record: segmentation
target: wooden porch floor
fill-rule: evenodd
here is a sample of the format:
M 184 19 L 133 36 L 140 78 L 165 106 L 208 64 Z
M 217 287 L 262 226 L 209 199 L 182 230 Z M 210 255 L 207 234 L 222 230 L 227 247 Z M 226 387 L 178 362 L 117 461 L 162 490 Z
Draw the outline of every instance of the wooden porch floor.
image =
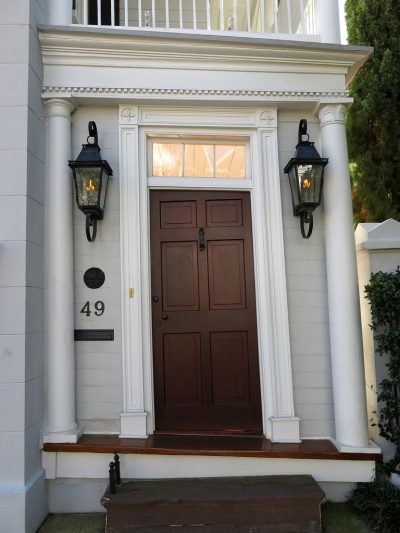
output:
M 146 439 L 121 438 L 117 435 L 83 435 L 76 444 L 48 443 L 43 444 L 43 450 L 50 452 L 139 454 L 168 455 L 224 456 L 265 458 L 319 459 L 380 461 L 382 457 L 380 453 L 340 453 L 330 440 L 305 440 L 300 443 L 273 443 L 262 436 L 183 435 L 161 434 L 155 434 Z

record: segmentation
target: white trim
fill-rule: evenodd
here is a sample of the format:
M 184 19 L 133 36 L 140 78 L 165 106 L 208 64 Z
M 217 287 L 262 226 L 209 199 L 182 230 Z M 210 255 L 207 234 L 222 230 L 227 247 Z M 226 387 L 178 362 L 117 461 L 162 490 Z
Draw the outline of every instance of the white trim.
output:
M 149 177 L 147 181 L 149 188 L 166 188 L 171 189 L 176 188 L 183 189 L 181 188 L 202 189 L 214 189 L 218 190 L 225 189 L 248 190 L 252 188 L 252 179 L 227 179 L 205 178 L 191 178 L 169 177 Z
M 331 441 L 340 453 L 349 453 L 368 454 L 372 453 L 381 454 L 382 450 L 378 445 L 371 441 L 370 440 L 368 446 L 347 446 L 340 443 L 334 438 L 330 437 L 329 441 Z M 377 459 L 378 461 L 378 456 Z
M 150 288 L 149 216 L 149 187 L 178 188 L 209 188 L 202 179 L 171 178 L 169 182 L 164 178 L 146 178 L 146 154 L 148 137 L 177 134 L 194 135 L 204 134 L 238 136 L 246 136 L 250 141 L 252 180 L 217 180 L 216 187 L 220 189 L 249 190 L 251 194 L 255 277 L 263 420 L 264 433 L 268 437 L 281 442 L 299 442 L 299 420 L 294 413 L 287 302 L 277 137 L 277 110 L 273 108 L 255 110 L 234 114 L 233 110 L 178 108 L 171 109 L 155 108 L 138 109 L 134 106 L 120 105 L 120 164 L 122 287 L 124 402 L 124 412 L 120 420 L 124 427 L 121 436 L 134 436 L 132 432 L 126 430 L 126 420 L 136 415 L 143 423 L 147 411 L 147 434 L 154 430 L 153 408 Z M 204 125 L 214 121 L 219 124 L 219 118 L 236 115 L 237 123 L 223 129 L 216 127 L 205 131 Z M 160 117 L 161 125 L 142 123 L 150 115 Z M 188 128 L 188 116 L 192 124 L 201 124 L 203 128 Z M 133 299 L 128 298 L 129 287 L 136 291 Z M 242 181 L 246 182 L 242 187 L 238 184 Z
M 375 466 L 375 461 L 315 459 L 259 458 L 217 456 L 195 456 L 132 454 L 120 454 L 121 470 L 125 478 L 144 479 L 188 478 L 247 476 L 284 475 L 312 475 L 317 482 L 369 482 L 374 478 Z M 108 474 L 108 465 L 112 454 L 100 453 L 80 453 L 56 452 L 56 461 L 53 457 L 49 462 L 46 457 L 50 452 L 43 452 L 43 467 L 49 469 L 46 473 L 46 479 L 62 478 L 83 479 L 105 479 Z
M 318 104 L 325 98 L 334 98 L 340 100 L 336 103 L 351 104 L 353 100 L 349 96 L 349 91 L 302 91 L 278 90 L 274 91 L 266 90 L 215 89 L 198 89 L 143 87 L 90 87 L 78 85 L 73 86 L 43 85 L 42 90 L 42 98 L 67 97 L 104 97 L 121 99 L 121 97 L 155 99 L 159 100 L 160 96 L 166 99 L 179 98 L 179 101 L 197 98 L 222 101 L 226 103 L 227 99 L 234 101 L 252 102 L 257 101 L 261 104 L 272 101 L 286 102 L 299 101 L 308 101 Z
M 120 116 L 122 123 L 119 128 L 120 134 L 120 199 L 121 213 L 120 217 L 121 253 L 121 291 L 122 313 L 122 355 L 123 377 L 123 406 L 124 410 L 121 416 L 121 437 L 147 437 L 146 414 L 144 408 L 142 317 L 141 313 L 142 305 L 140 248 L 141 229 L 140 212 L 141 208 L 139 195 L 140 181 L 138 154 L 138 126 L 134 123 L 126 124 L 127 110 L 126 106 L 120 106 Z M 137 108 L 131 108 L 130 119 L 137 116 Z M 129 293 L 133 288 L 133 296 Z
M 277 128 L 258 129 L 258 151 L 253 152 L 253 162 L 257 165 L 253 177 L 254 185 L 252 202 L 253 222 L 253 235 L 255 255 L 255 272 L 260 362 L 260 376 L 263 401 L 263 413 L 265 436 L 277 442 L 299 442 L 299 419 L 295 417 L 293 393 L 286 283 L 286 272 L 284 255 L 281 198 L 277 135 Z
M 80 425 L 76 427 L 69 431 L 55 432 L 46 432 L 43 434 L 42 443 L 69 443 L 76 444 L 83 433 L 84 426 Z

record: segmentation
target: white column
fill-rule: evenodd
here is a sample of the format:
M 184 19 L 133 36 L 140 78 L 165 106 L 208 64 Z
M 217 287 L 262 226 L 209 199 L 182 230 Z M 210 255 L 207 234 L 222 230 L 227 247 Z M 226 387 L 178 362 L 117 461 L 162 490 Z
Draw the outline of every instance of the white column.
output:
M 75 366 L 74 343 L 74 301 L 73 278 L 73 228 L 72 203 L 73 197 L 71 173 L 68 167 L 68 161 L 71 157 L 71 116 L 74 106 L 66 100 L 53 99 L 46 102 L 47 118 L 47 138 L 46 235 L 45 302 L 46 324 L 46 375 L 47 381 L 45 442 L 77 442 L 77 426 L 75 418 Z
M 315 10 L 315 17 L 317 33 L 321 36 L 321 42 L 326 43 L 333 43 L 340 44 L 341 42 L 339 8 L 338 0 L 314 0 Z
M 72 0 L 52 0 L 48 3 L 49 5 L 49 25 L 70 25 L 72 22 Z
M 340 446 L 365 447 L 369 445 L 367 423 L 365 382 L 363 360 L 358 286 L 351 197 L 351 191 L 345 125 L 346 106 L 339 104 L 333 105 L 321 105 L 317 111 L 321 122 L 321 135 L 323 156 L 330 159 L 325 171 L 324 190 L 326 255 L 332 373 L 336 432 L 336 440 Z

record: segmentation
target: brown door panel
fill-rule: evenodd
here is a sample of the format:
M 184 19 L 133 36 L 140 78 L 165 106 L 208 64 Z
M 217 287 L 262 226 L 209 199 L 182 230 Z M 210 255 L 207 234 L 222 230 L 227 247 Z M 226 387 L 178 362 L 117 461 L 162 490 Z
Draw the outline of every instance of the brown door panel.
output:
M 251 225 L 249 193 L 231 192 L 176 191 L 152 191 L 151 196 L 151 238 L 153 314 L 153 342 L 156 430 L 204 430 L 261 431 L 261 412 Z

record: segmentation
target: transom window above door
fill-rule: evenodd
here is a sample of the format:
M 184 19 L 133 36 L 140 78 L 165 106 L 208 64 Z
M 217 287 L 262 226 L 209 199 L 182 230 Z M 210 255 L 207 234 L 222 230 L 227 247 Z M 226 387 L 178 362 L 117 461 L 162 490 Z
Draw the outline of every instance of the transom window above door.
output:
M 159 177 L 202 178 L 231 179 L 248 179 L 248 144 L 245 140 L 229 139 L 218 140 L 208 138 L 206 139 L 151 139 L 151 163 L 149 171 L 150 176 Z

